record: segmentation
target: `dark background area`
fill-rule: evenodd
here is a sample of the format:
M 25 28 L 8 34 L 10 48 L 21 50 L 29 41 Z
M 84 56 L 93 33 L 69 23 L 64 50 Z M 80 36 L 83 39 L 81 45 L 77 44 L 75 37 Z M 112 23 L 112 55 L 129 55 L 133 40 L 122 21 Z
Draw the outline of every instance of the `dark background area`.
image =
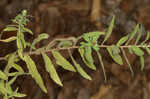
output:
M 38 46 L 44 45 L 55 38 L 60 37 L 80 36 L 84 33 L 92 31 L 106 31 L 107 28 L 112 17 L 112 15 L 116 15 L 115 26 L 112 35 L 107 43 L 112 44 L 116 42 L 119 38 L 131 32 L 136 25 L 138 23 L 142 24 L 140 29 L 143 33 L 143 37 L 145 35 L 146 31 L 150 30 L 150 0 L 0 0 L 0 30 L 2 30 L 6 25 L 10 24 L 12 19 L 19 13 L 24 9 L 27 9 L 28 14 L 32 16 L 28 26 L 34 32 L 34 36 L 27 39 L 32 39 L 36 37 L 41 33 L 45 32 L 49 34 L 50 36 L 48 40 L 43 42 Z M 91 82 L 83 78 L 78 74 L 69 72 L 59 68 L 57 70 L 62 81 L 64 85 L 63 87 L 60 87 L 54 83 L 49 77 L 44 68 L 43 60 L 41 60 L 41 56 L 34 56 L 34 60 L 36 61 L 38 69 L 44 79 L 46 86 L 48 90 L 48 94 L 44 94 L 37 85 L 32 78 L 27 76 L 19 77 L 16 82 L 15 86 L 20 86 L 20 91 L 27 94 L 27 97 L 22 99 L 149 99 L 150 95 L 150 58 L 146 53 L 145 58 L 145 66 L 144 71 L 140 71 L 140 66 L 139 59 L 133 55 L 127 53 L 135 74 L 134 77 L 131 77 L 130 70 L 126 64 L 122 66 L 114 63 L 113 61 L 105 51 L 102 51 L 103 59 L 108 79 L 106 83 L 104 82 L 104 78 L 102 70 L 100 65 L 96 57 L 94 57 L 95 61 L 95 65 L 98 67 L 96 71 L 89 70 L 83 63 L 76 51 L 74 49 L 74 55 L 76 59 L 85 69 L 88 74 L 92 77 Z M 6 44 L 0 43 L 1 52 L 0 56 L 4 56 L 8 53 L 13 52 L 16 48 L 15 43 Z M 9 33 L 2 38 L 5 38 L 14 34 L 13 33 Z M 68 55 L 64 56 L 69 59 Z

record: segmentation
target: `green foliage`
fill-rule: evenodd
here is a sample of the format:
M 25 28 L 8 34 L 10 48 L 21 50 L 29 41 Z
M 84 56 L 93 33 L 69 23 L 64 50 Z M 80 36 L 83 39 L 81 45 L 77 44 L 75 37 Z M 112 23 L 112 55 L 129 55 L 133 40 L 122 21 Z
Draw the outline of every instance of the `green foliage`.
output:
M 52 51 L 52 53 L 55 59 L 57 64 L 63 68 L 70 71 L 75 72 L 76 72 L 75 68 L 73 67 L 71 63 L 64 58 L 58 51 Z
M 13 36 L 6 39 L 0 39 L 0 42 L 8 43 L 12 41 L 16 41 L 17 50 L 14 52 L 5 56 L 0 58 L 2 60 L 3 60 L 7 61 L 7 65 L 5 66 L 4 70 L 0 70 L 0 94 L 3 98 L 4 99 L 13 99 L 16 97 L 25 97 L 26 95 L 18 92 L 18 88 L 17 87 L 14 91 L 12 88 L 13 85 L 19 76 L 26 75 L 31 76 L 39 86 L 43 92 L 47 93 L 47 90 L 44 84 L 42 77 L 38 71 L 38 70 L 34 61 L 31 57 L 31 55 L 42 55 L 43 61 L 45 64 L 45 70 L 49 73 L 50 77 L 54 82 L 60 86 L 63 86 L 62 82 L 57 72 L 56 66 L 54 64 L 46 53 L 47 53 L 51 52 L 53 56 L 53 60 L 55 60 L 57 65 L 61 67 L 66 70 L 73 72 L 77 72 L 84 78 L 88 80 L 92 79 L 90 76 L 76 60 L 73 56 L 72 53 L 71 49 L 78 49 L 78 51 L 82 59 L 85 64 L 89 69 L 96 70 L 96 66 L 94 63 L 93 55 L 93 51 L 95 51 L 99 60 L 102 69 L 104 74 L 104 78 L 106 82 L 107 78 L 102 57 L 102 55 L 100 52 L 101 48 L 102 48 L 106 49 L 113 61 L 120 65 L 123 65 L 123 59 L 127 62 L 128 65 L 131 72 L 132 77 L 134 74 L 132 67 L 129 61 L 124 49 L 127 48 L 130 53 L 135 55 L 138 56 L 141 64 L 141 70 L 144 70 L 144 56 L 145 52 L 144 49 L 150 55 L 149 43 L 146 43 L 149 41 L 150 37 L 150 32 L 147 32 L 145 39 L 140 43 L 141 37 L 142 37 L 142 33 L 138 31 L 140 26 L 138 23 L 133 32 L 121 38 L 120 39 L 116 44 L 108 45 L 104 45 L 104 43 L 108 40 L 112 33 L 114 26 L 115 21 L 115 17 L 114 15 L 107 30 L 105 34 L 105 32 L 97 32 L 99 31 L 86 33 L 78 37 L 60 38 L 56 38 L 53 40 L 47 45 L 43 46 L 39 48 L 36 48 L 36 44 L 45 39 L 48 39 L 49 35 L 45 33 L 42 33 L 31 42 L 28 42 L 25 38 L 25 33 L 27 33 L 33 36 L 33 32 L 29 29 L 27 27 L 29 20 L 27 16 L 27 11 L 23 10 L 21 14 L 18 15 L 11 21 L 15 24 L 6 26 L 1 33 L 1 37 L 4 33 L 12 31 L 16 33 L 16 36 Z M 61 50 L 67 50 L 70 58 L 71 58 L 71 61 L 69 61 L 58 51 Z M 17 65 L 19 61 L 24 61 L 26 64 L 28 71 L 29 72 L 25 72 L 21 65 Z M 99 42 L 99 38 L 104 35 L 104 40 L 101 42 Z M 129 45 L 131 41 L 132 41 L 135 40 L 133 45 Z M 10 71 L 13 67 L 14 71 L 10 73 Z
M 34 78 L 36 82 L 45 93 L 47 93 L 47 91 L 44 85 L 42 78 L 39 73 L 34 62 L 30 57 L 31 56 L 25 55 L 24 58 L 25 63 L 26 62 L 28 70 L 29 70 L 29 74 L 33 77 L 33 80 Z
M 123 45 L 128 39 L 129 35 L 122 37 L 117 43 L 116 45 L 119 46 Z
M 106 35 L 102 43 L 103 45 L 106 41 L 106 39 L 107 41 L 110 36 L 113 30 L 114 25 L 115 21 L 115 16 L 113 16 L 113 17 L 110 24 L 106 33 Z
M 85 64 L 90 68 L 94 70 L 96 70 L 96 66 L 94 65 L 94 61 L 92 57 L 92 51 L 91 47 L 86 47 L 84 48 L 79 48 L 78 50 Z
M 74 65 L 81 76 L 89 80 L 91 80 L 91 78 L 83 69 L 80 65 L 80 64 L 77 63 L 73 57 L 70 50 L 68 50 L 70 56 L 72 60 Z
M 63 86 L 57 73 L 55 68 L 54 67 L 54 66 L 51 61 L 49 57 L 44 53 L 42 53 L 42 54 L 45 64 L 46 71 L 49 72 L 50 76 L 53 80 L 54 82 L 61 86 Z
M 121 56 L 118 54 L 120 53 L 120 49 L 116 46 L 113 45 L 113 46 L 107 48 L 107 50 L 112 58 L 115 62 L 121 65 L 123 65 L 123 62 Z

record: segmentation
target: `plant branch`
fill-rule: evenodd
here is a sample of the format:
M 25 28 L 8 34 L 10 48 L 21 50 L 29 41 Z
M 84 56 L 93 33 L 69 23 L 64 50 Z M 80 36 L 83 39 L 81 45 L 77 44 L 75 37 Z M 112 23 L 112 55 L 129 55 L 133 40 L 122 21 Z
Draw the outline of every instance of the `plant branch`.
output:
M 34 54 L 38 55 L 42 52 L 50 52 L 56 50 L 64 50 L 73 49 L 77 49 L 81 47 L 79 46 L 70 46 L 72 47 L 67 47 L 57 48 L 47 49 L 43 49 L 39 51 L 40 50 L 28 52 L 24 52 L 25 55 L 29 54 L 27 55 L 33 55 Z M 137 47 L 142 48 L 146 48 L 150 47 L 150 45 L 134 45 Z M 99 45 L 99 48 L 105 48 L 112 47 L 112 45 Z M 120 48 L 125 48 L 134 47 L 131 45 L 126 45 L 122 46 L 117 46 Z M 0 57 L 0 60 L 6 60 L 6 57 Z

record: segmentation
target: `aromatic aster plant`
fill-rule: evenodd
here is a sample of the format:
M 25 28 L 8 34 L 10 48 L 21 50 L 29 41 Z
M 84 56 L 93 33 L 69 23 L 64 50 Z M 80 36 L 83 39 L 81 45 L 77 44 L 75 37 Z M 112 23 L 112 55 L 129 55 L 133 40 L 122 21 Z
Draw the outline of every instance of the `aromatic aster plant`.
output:
M 8 43 L 14 41 L 15 41 L 17 46 L 17 50 L 15 52 L 8 54 L 4 57 L 0 57 L 0 60 L 8 61 L 4 69 L 0 69 L 0 94 L 3 98 L 4 99 L 13 99 L 16 97 L 24 97 L 27 95 L 26 94 L 18 92 L 19 86 L 15 89 L 12 88 L 13 85 L 18 77 L 23 75 L 27 75 L 32 77 L 39 86 L 43 92 L 47 93 L 47 90 L 44 84 L 44 82 L 41 76 L 36 67 L 35 63 L 31 57 L 31 55 L 42 55 L 45 65 L 45 72 L 49 72 L 49 77 L 57 84 L 60 86 L 64 86 L 60 79 L 55 67 L 50 58 L 46 53 L 50 53 L 54 56 L 53 57 L 56 62 L 56 64 L 62 68 L 71 72 L 75 72 L 79 73 L 82 77 L 88 80 L 92 80 L 92 78 L 85 71 L 82 67 L 75 59 L 72 54 L 72 49 L 77 49 L 83 61 L 89 69 L 96 70 L 96 66 L 95 66 L 93 57 L 92 56 L 92 52 L 95 51 L 97 55 L 103 71 L 104 75 L 105 81 L 107 80 L 107 76 L 106 75 L 103 61 L 102 56 L 100 52 L 101 48 L 105 48 L 114 62 L 120 65 L 123 65 L 123 61 L 122 56 L 125 59 L 128 65 L 132 75 L 134 74 L 133 70 L 124 49 L 128 49 L 129 52 L 138 56 L 141 63 L 141 70 L 145 69 L 144 68 L 144 58 L 145 50 L 144 52 L 145 49 L 148 54 L 150 54 L 149 43 L 150 34 L 148 31 L 145 38 L 142 42 L 138 42 L 141 38 L 142 34 L 141 32 L 138 32 L 139 28 L 139 24 L 137 24 L 133 31 L 127 35 L 121 38 L 120 39 L 116 44 L 109 45 L 105 45 L 105 43 L 109 38 L 110 37 L 113 30 L 115 20 L 115 16 L 113 16 L 109 26 L 106 32 L 100 32 L 98 31 L 86 33 L 78 37 L 60 38 L 56 38 L 53 40 L 47 45 L 38 48 L 37 49 L 35 45 L 40 42 L 40 41 L 49 38 L 48 34 L 44 33 L 42 33 L 36 38 L 31 42 L 26 41 L 25 38 L 25 33 L 29 33 L 29 34 L 33 35 L 33 33 L 28 27 L 27 29 L 27 25 L 29 21 L 28 17 L 27 12 L 28 11 L 24 10 L 12 20 L 13 24 L 14 25 L 7 25 L 3 30 L 1 33 L 1 37 L 4 33 L 14 31 L 16 34 L 16 36 L 13 36 L 6 39 L 0 39 L 1 42 Z M 72 62 L 71 64 L 59 51 L 61 50 L 67 50 Z M 21 65 L 17 64 L 21 60 L 25 62 L 28 70 L 28 72 L 25 72 Z M 99 40 L 100 36 L 104 36 L 104 40 L 100 43 L 98 43 L 98 38 Z M 131 41 L 131 40 L 135 39 L 135 43 L 133 45 L 129 45 Z M 11 69 L 15 69 L 15 71 L 11 72 L 10 71 Z

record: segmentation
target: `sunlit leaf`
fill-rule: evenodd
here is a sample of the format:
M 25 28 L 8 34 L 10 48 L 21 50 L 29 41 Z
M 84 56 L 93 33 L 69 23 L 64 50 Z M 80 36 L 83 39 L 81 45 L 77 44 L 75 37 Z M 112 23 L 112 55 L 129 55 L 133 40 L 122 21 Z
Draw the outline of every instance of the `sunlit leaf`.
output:
M 117 53 L 115 54 L 113 54 L 113 50 L 112 47 L 107 47 L 107 50 L 112 58 L 115 62 L 121 65 L 123 65 L 123 62 L 121 57 L 118 52 L 118 55 Z
M 92 51 L 91 47 L 87 47 L 85 48 L 79 48 L 78 50 L 82 58 L 82 59 L 86 65 L 90 68 L 94 70 L 96 70 L 96 65 L 95 67 L 94 62 L 92 56 Z
M 6 74 L 0 70 L 0 79 L 7 80 L 8 78 Z
M 26 96 L 26 94 L 22 94 L 22 93 L 15 92 L 15 94 L 14 92 L 12 96 L 16 97 L 21 98 Z
M 3 29 L 4 32 L 14 31 L 17 31 L 18 29 L 17 28 L 12 26 L 9 26 Z
M 15 97 L 21 98 L 26 96 L 26 94 L 23 94 L 18 92 L 18 88 L 10 94 L 10 97 Z M 13 98 L 13 99 L 14 99 L 15 98 Z
M 24 71 L 20 65 L 19 67 L 19 65 L 14 63 L 13 65 L 13 69 L 14 68 L 19 72 L 24 73 Z
M 147 47 L 145 47 L 146 50 L 149 55 L 150 55 L 150 49 Z
M 23 48 L 20 38 L 17 38 L 17 48 L 19 49 L 23 49 Z
M 22 33 L 20 33 L 20 40 L 24 48 L 26 48 L 26 42 L 24 38 L 24 34 Z
M 28 67 L 29 72 L 33 78 L 43 91 L 43 92 L 47 93 L 47 90 L 44 85 L 42 78 L 39 73 L 34 62 L 30 57 L 31 56 L 26 55 L 25 54 L 24 59 L 27 65 L 27 69 Z
M 110 36 L 113 30 L 114 25 L 115 21 L 115 17 L 114 15 L 110 23 L 109 27 L 107 31 L 104 39 L 102 43 L 103 45 L 107 39 L 108 41 L 108 39 Z
M 11 87 L 12 86 L 7 83 L 5 83 L 7 91 L 9 92 L 6 92 L 10 95 L 11 95 L 13 91 Z
M 75 72 L 76 72 L 75 68 L 71 65 L 69 61 L 68 61 L 57 51 L 52 51 L 52 53 L 55 59 L 56 59 L 56 63 L 62 67 L 63 68 L 70 71 Z
M 131 75 L 133 78 L 134 74 L 134 73 L 131 65 L 125 52 L 123 48 L 121 48 L 123 55 L 128 65 L 131 72 Z M 129 50 L 130 50 L 130 49 L 129 48 Z M 131 50 L 132 52 L 132 49 Z
M 59 43 L 57 47 L 59 48 L 63 47 L 67 47 L 72 46 L 73 42 L 72 44 L 72 41 L 63 41 Z
M 136 54 L 137 56 L 141 56 L 145 54 L 144 53 L 142 49 L 136 46 L 132 46 L 131 48 L 135 55 Z
M 118 46 L 122 45 L 127 41 L 129 36 L 128 35 L 123 37 L 117 42 L 116 46 L 117 45 Z
M 14 63 L 16 55 L 14 54 L 10 54 L 8 57 L 8 62 L 4 70 L 5 73 L 8 73 L 10 69 Z
M 32 43 L 26 42 L 26 44 L 27 46 L 32 48 L 34 50 L 37 48 L 33 45 L 30 44 Z
M 145 41 L 149 40 L 150 36 L 150 32 L 147 32 L 147 34 L 145 40 Z
M 9 78 L 11 76 L 15 76 L 19 73 L 17 72 L 12 72 L 8 74 Z
M 118 46 L 113 45 L 111 46 L 112 52 L 112 54 L 115 55 L 120 53 L 120 50 Z
M 128 50 L 130 54 L 131 54 L 135 53 L 133 52 L 131 47 L 128 47 Z
M 125 45 L 129 44 L 129 43 L 135 36 L 139 28 L 139 24 L 137 24 L 133 31 L 130 33 L 129 38 Z
M 11 80 L 8 81 L 8 84 L 11 85 L 15 82 L 18 76 L 14 76 Z
M 43 34 L 38 35 L 38 37 L 34 39 L 33 43 L 31 44 L 34 45 L 42 40 L 46 39 L 50 36 L 49 35 L 45 33 L 41 33 Z
M 0 41 L 3 42 L 10 42 L 16 40 L 16 38 L 17 37 L 14 36 L 10 37 L 6 39 L 1 39 Z
M 142 35 L 142 32 L 138 32 L 138 35 L 135 42 L 135 45 L 138 43 Z
M 80 64 L 77 63 L 73 57 L 69 49 L 68 51 L 70 56 L 72 60 L 74 65 L 76 68 L 79 74 L 83 77 L 89 80 L 91 80 L 91 78 L 83 69 L 80 65 Z
M 100 55 L 99 51 L 97 51 L 97 54 L 102 68 L 104 75 L 105 81 L 107 80 L 106 71 L 105 73 L 104 62 L 103 64 L 101 53 Z
M 18 37 L 17 41 L 17 45 L 18 51 L 17 51 L 19 56 L 20 56 L 21 59 L 23 59 L 23 46 L 20 39 Z
M 29 29 L 24 27 L 23 29 L 25 33 L 26 32 L 32 35 L 33 35 L 33 32 Z
M 96 31 L 98 32 L 91 32 L 83 34 L 83 39 L 88 42 L 89 41 L 91 40 L 92 37 L 92 41 L 97 41 L 97 39 L 98 39 L 100 35 L 104 35 L 104 32 L 100 32 Z
M 142 71 L 144 68 L 144 58 L 145 57 L 141 56 L 140 57 L 141 69 Z
M 0 93 L 5 94 L 9 93 L 8 92 L 6 88 L 5 87 L 4 81 L 0 80 Z
M 145 40 L 140 44 L 142 45 L 147 41 L 149 40 L 150 36 L 150 32 L 147 32 L 147 34 Z
M 54 66 L 51 61 L 49 57 L 44 53 L 42 53 L 42 54 L 45 64 L 46 71 L 50 74 L 50 76 L 54 82 L 61 86 L 63 86 L 63 84 L 62 84 L 60 79 L 57 73 L 55 68 L 54 67 Z
M 17 51 L 19 56 L 22 60 L 24 60 L 23 51 L 22 49 L 18 49 Z

